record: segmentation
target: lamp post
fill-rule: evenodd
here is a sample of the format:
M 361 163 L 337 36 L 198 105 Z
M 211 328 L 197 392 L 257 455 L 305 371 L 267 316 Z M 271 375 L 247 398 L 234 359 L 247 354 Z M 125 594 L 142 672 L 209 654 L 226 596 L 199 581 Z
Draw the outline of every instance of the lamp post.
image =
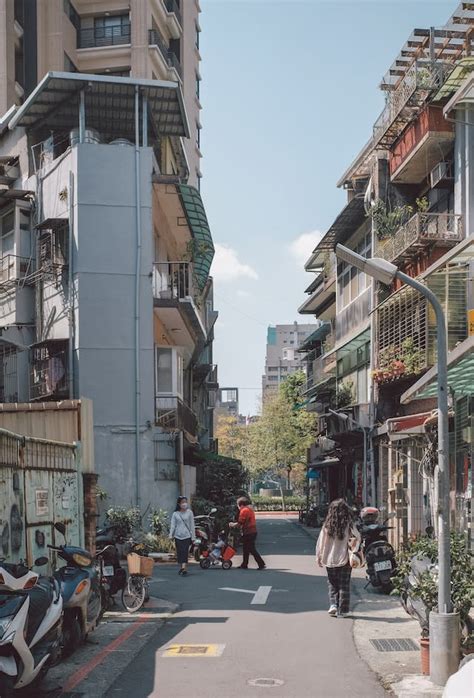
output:
M 363 425 L 348 415 L 328 408 L 328 412 L 334 415 L 343 421 L 349 423 L 362 430 L 363 434 L 363 496 L 364 506 L 366 506 L 368 497 L 367 486 L 367 472 L 368 468 L 367 455 L 367 443 L 369 436 L 370 428 Z M 371 497 L 372 503 L 375 507 L 375 482 L 372 476 L 371 487 Z
M 395 265 L 381 258 L 366 258 L 337 243 L 335 250 L 337 257 L 367 274 L 376 280 L 388 286 L 397 278 L 417 291 L 427 299 L 435 312 L 437 327 L 438 365 L 437 386 L 438 412 L 438 441 L 437 496 L 436 509 L 438 521 L 438 565 L 439 569 L 438 588 L 438 612 L 430 612 L 430 678 L 435 684 L 443 685 L 451 675 L 457 671 L 459 659 L 459 615 L 452 612 L 450 568 L 449 475 L 449 438 L 448 415 L 447 358 L 447 340 L 446 323 L 442 306 L 435 294 L 420 282 L 400 271 Z

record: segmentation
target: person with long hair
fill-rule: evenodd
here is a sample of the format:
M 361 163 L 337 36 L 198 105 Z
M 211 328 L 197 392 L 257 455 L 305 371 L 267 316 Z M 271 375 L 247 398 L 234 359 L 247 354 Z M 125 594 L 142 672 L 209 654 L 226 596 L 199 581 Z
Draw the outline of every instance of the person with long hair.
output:
M 193 513 L 189 507 L 187 498 L 184 496 L 178 496 L 176 509 L 173 513 L 171 519 L 169 537 L 175 541 L 178 563 L 180 566 L 178 573 L 183 576 L 187 576 L 187 570 L 189 551 L 192 542 L 195 538 L 195 525 Z
M 328 612 L 332 617 L 347 617 L 350 607 L 350 581 L 352 568 L 349 563 L 349 547 L 353 548 L 360 545 L 361 537 L 359 532 L 354 523 L 352 510 L 343 499 L 337 499 L 330 504 L 326 518 L 319 535 L 316 547 L 316 560 L 320 567 L 326 567 L 328 583 L 330 606 Z

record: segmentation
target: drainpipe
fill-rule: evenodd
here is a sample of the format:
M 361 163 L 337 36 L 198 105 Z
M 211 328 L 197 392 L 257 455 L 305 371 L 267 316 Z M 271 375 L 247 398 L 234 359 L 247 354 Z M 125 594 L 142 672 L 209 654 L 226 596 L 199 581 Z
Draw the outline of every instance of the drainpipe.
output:
M 180 430 L 178 438 L 178 458 L 179 478 L 179 482 L 180 494 L 185 497 L 185 484 L 184 461 L 184 435 L 182 430 Z
M 140 285 L 141 263 L 141 201 L 140 172 L 140 154 L 139 131 L 140 127 L 139 114 L 139 88 L 137 84 L 135 87 L 135 180 L 136 202 L 136 258 L 135 281 L 135 315 L 134 319 L 135 327 L 135 427 L 135 466 L 136 494 L 135 498 L 136 506 L 140 507 L 141 502 L 140 491 L 140 399 L 141 395 L 140 386 Z
M 73 278 L 73 240 L 74 226 L 73 222 L 74 210 L 74 174 L 70 170 L 69 177 L 69 224 L 68 247 L 68 282 L 69 304 L 68 320 L 69 328 L 68 361 L 68 384 L 69 398 L 71 401 L 74 397 L 74 373 L 73 369 L 74 347 L 74 301 Z

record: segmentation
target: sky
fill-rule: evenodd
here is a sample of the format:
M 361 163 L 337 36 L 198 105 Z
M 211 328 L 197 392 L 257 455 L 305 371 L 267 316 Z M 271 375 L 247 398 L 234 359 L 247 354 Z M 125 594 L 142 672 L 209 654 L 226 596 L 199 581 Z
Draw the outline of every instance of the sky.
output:
M 312 276 L 303 270 L 305 260 L 345 204 L 344 192 L 336 187 L 337 181 L 369 139 L 373 124 L 385 104 L 378 84 L 414 27 L 443 26 L 458 4 L 455 0 L 350 0 L 201 0 L 201 75 L 203 177 L 201 190 L 217 250 L 212 270 L 215 282 L 215 306 L 219 312 L 214 349 L 221 387 L 238 386 L 241 413 L 245 415 L 258 412 L 265 353 L 267 325 L 314 321 L 312 317 L 297 314 Z

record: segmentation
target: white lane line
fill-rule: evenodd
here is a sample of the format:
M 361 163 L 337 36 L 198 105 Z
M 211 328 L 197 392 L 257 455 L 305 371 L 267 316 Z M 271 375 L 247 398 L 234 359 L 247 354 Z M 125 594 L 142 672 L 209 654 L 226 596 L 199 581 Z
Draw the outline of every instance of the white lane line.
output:
M 255 604 L 256 605 L 262 605 L 266 604 L 269 595 L 272 588 L 271 586 L 260 586 L 254 596 L 251 602 L 251 605 Z
M 250 590 L 234 588 L 229 588 L 225 587 L 223 588 L 218 588 L 221 590 L 238 592 L 251 594 L 254 595 L 257 593 L 253 590 Z

